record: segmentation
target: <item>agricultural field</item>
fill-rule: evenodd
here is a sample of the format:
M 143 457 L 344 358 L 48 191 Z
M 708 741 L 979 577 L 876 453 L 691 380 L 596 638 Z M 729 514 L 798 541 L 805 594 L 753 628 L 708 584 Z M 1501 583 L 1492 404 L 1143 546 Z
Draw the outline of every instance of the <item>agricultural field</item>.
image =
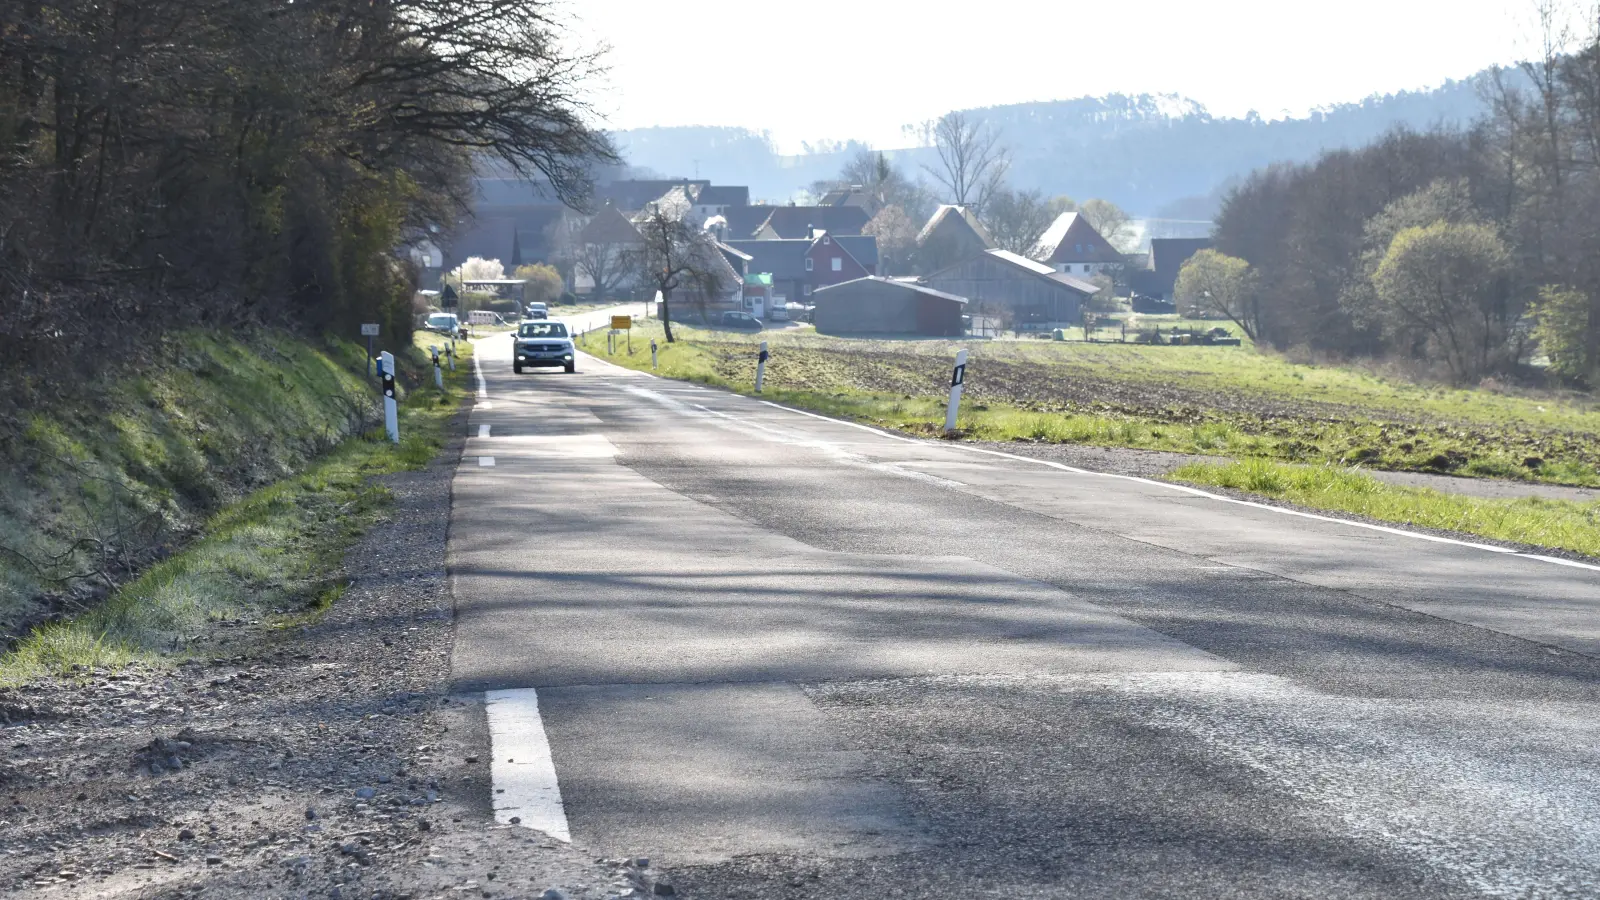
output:
M 757 335 L 675 326 L 679 342 L 667 345 L 657 322 L 648 320 L 636 327 L 635 347 L 659 340 L 662 375 L 752 391 L 757 343 L 767 340 L 771 350 L 765 395 L 775 400 L 908 432 L 935 436 L 942 427 L 944 394 L 956 348 L 968 347 L 967 389 L 957 436 L 967 439 L 1089 444 L 1213 455 L 1592 486 L 1600 485 L 1600 409 L 1593 396 L 1418 384 L 1349 368 L 1300 365 L 1246 347 L 1159 347 L 1036 340 L 859 340 L 819 336 L 809 329 L 776 330 Z M 648 351 L 610 358 L 620 365 L 649 368 Z M 591 336 L 585 349 L 605 355 L 604 333 Z

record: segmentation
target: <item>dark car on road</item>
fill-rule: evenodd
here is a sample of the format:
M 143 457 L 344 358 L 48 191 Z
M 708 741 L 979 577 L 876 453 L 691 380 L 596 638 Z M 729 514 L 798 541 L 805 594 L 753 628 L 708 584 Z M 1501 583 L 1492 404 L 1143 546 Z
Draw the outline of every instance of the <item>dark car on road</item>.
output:
M 718 327 L 738 330 L 759 331 L 765 329 L 762 321 L 747 313 L 734 311 L 723 312 L 717 323 Z

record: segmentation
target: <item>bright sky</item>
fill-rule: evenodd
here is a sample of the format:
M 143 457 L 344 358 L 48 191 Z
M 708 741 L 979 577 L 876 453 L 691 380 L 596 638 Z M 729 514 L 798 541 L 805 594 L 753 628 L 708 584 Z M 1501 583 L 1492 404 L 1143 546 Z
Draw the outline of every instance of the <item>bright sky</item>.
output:
M 731 125 L 770 130 L 784 150 L 798 152 L 800 140 L 859 138 L 884 148 L 902 145 L 901 125 L 931 118 L 951 109 L 1112 93 L 1177 93 L 1201 101 L 1215 114 L 1233 116 L 1256 110 L 1268 118 L 1303 114 L 1315 107 L 1403 89 L 1430 87 L 1518 57 L 1531 46 L 1533 0 L 1347 0 L 1313 4 L 1300 0 L 1138 0 L 1134 3 L 1009 0 L 898 0 L 739 0 L 573 0 L 585 32 L 611 45 L 608 83 L 597 99 L 612 129 L 659 125 Z

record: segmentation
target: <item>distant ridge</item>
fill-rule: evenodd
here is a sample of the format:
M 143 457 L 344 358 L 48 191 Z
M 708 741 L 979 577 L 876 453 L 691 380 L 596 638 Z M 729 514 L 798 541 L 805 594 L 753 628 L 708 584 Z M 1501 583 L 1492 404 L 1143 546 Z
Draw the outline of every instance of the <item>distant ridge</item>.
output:
M 1477 118 L 1484 109 L 1479 87 L 1487 72 L 1429 90 L 1400 92 L 1319 109 L 1306 118 L 1269 120 L 1253 114 L 1240 118 L 1214 117 L 1201 103 L 1177 94 L 1111 95 L 980 108 L 966 111 L 999 125 L 1013 154 L 1012 185 L 1081 198 L 1108 198 L 1135 213 L 1193 219 L 1210 217 L 1220 188 L 1256 168 L 1276 162 L 1309 160 L 1330 149 L 1363 145 L 1398 124 L 1422 129 L 1438 124 L 1462 126 Z M 815 180 L 834 177 L 845 159 L 863 145 L 852 142 L 826 153 L 779 155 L 767 133 L 738 128 L 686 126 L 627 130 L 615 134 L 630 164 L 670 176 L 709 177 L 722 184 L 749 184 L 753 197 L 784 202 Z M 911 173 L 933 157 L 927 148 L 884 149 Z

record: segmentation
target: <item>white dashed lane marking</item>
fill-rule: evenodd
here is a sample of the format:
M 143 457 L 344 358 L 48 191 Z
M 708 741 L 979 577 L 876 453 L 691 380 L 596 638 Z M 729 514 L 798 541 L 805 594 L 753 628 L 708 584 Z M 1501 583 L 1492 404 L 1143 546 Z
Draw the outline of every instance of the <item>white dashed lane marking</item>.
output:
M 478 438 L 486 438 L 490 437 L 491 426 L 488 424 L 479 424 Z
M 480 467 L 495 467 L 495 457 L 491 456 L 481 456 L 478 458 Z

